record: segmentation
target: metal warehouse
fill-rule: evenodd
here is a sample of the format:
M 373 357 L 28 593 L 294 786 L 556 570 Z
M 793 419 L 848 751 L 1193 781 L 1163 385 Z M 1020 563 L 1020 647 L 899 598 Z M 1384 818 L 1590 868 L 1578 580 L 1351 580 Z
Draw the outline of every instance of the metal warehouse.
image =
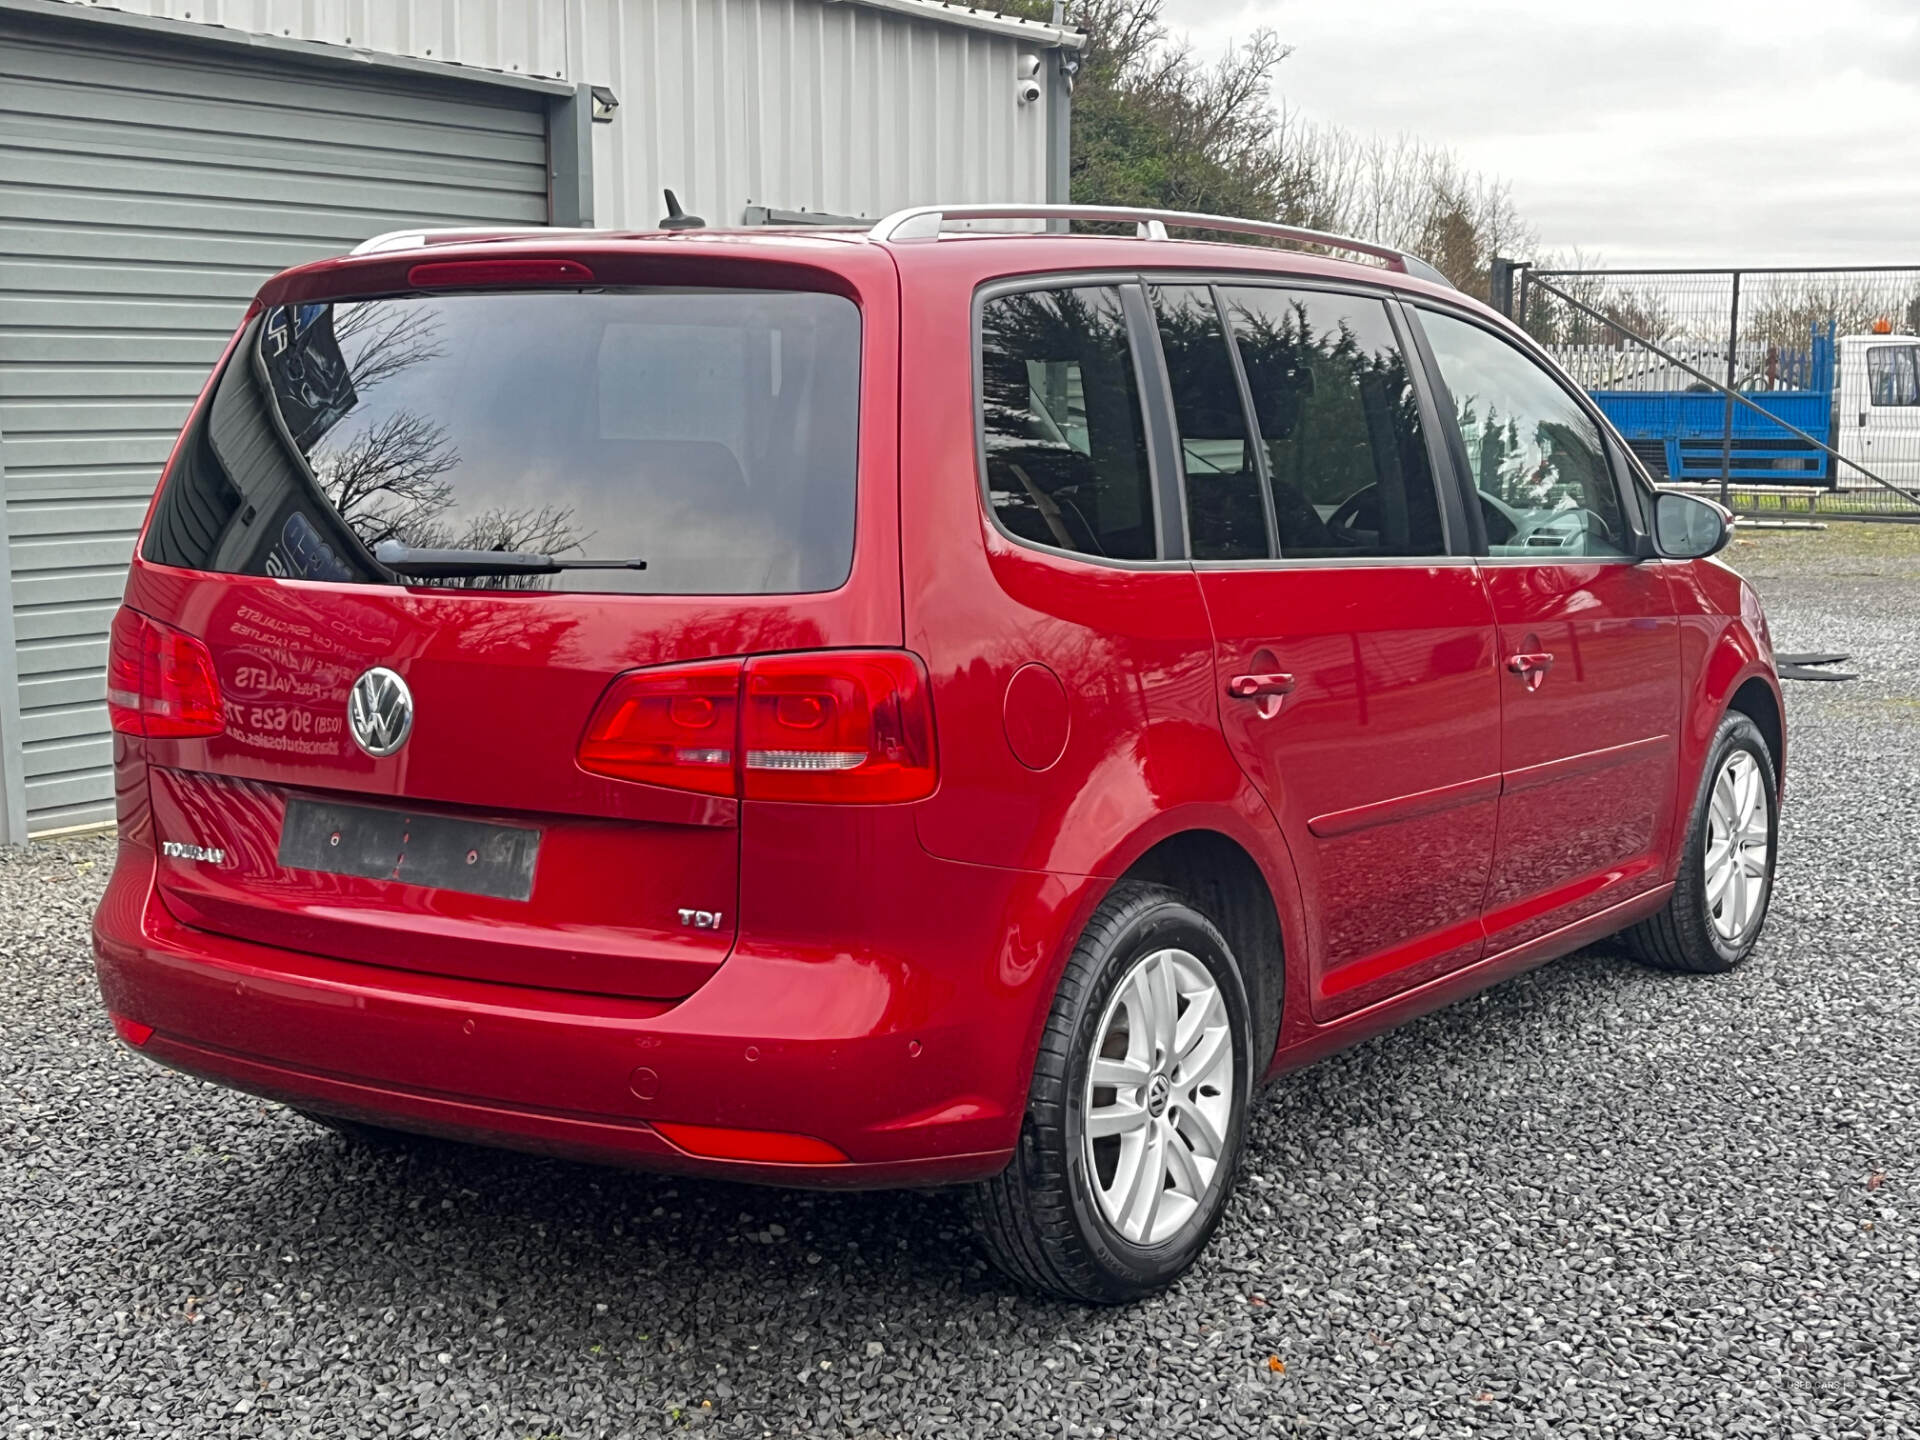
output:
M 0 0 L 0 550 L 0 840 L 13 841 L 112 819 L 111 741 L 103 701 L 107 632 L 150 495 L 186 409 L 258 284 L 269 274 L 400 227 L 510 223 L 649 228 L 662 216 L 664 188 L 714 225 L 871 216 L 929 200 L 1065 200 L 1072 31 L 931 0 L 137 0 L 113 8 L 74 0 Z

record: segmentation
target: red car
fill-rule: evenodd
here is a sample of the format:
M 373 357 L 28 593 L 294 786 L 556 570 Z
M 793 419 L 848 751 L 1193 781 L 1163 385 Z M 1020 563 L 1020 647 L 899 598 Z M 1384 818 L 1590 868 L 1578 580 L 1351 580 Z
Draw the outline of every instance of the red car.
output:
M 731 1179 L 827 1186 L 964 1185 L 987 1252 L 1022 1282 L 1087 1301 L 1127 1300 L 1179 1276 L 1220 1221 L 1259 1086 L 1291 1067 L 1605 936 L 1672 970 L 1726 971 L 1753 949 L 1768 907 L 1784 758 L 1782 704 L 1757 596 L 1711 556 L 1728 538 L 1724 511 L 1651 486 L 1599 413 L 1525 335 L 1397 251 L 1218 217 L 1076 210 L 1138 233 L 941 233 L 951 219 L 1064 221 L 1064 208 L 955 207 L 899 213 L 867 232 L 409 234 L 268 281 L 184 429 L 150 514 L 112 635 L 108 698 L 117 739 L 120 856 L 94 926 L 100 983 L 119 1035 L 159 1062 L 280 1101 L 355 1135 L 409 1131 Z M 1370 265 L 1262 245 L 1168 238 L 1192 225 L 1367 253 Z

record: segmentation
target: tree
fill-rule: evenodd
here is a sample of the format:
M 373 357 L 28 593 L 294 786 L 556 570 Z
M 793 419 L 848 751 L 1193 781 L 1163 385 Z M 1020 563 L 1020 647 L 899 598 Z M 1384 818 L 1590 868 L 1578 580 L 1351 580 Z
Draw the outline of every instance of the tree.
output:
M 1064 19 L 1088 35 L 1073 92 L 1071 198 L 1078 203 L 1131 205 L 1235 215 L 1351 234 L 1419 252 L 1463 289 L 1484 295 L 1492 256 L 1523 252 L 1535 242 L 1504 184 L 1465 167 L 1453 152 L 1410 136 L 1365 137 L 1337 126 L 1307 123 L 1275 101 L 1278 72 L 1293 50 L 1270 29 L 1257 29 L 1209 66 L 1171 37 L 1162 19 L 1161 0 L 1069 0 Z M 1053 19 L 1052 0 L 1014 0 L 1001 8 L 1037 21 Z
M 340 517 L 370 547 L 390 538 L 408 541 L 453 504 L 453 487 L 441 477 L 460 462 L 443 426 L 405 409 L 389 414 L 334 449 L 317 449 L 311 457 L 314 477 Z
M 1209 67 L 1198 61 L 1187 47 L 1170 42 L 1160 18 L 1160 0 L 1082 0 L 1069 14 L 1090 36 L 1074 91 L 1072 198 L 1083 203 L 1125 204 L 1264 218 L 1293 215 L 1309 202 L 1309 187 L 1290 148 L 1275 143 L 1275 116 L 1270 98 L 1275 74 L 1290 51 L 1271 30 L 1259 29 Z

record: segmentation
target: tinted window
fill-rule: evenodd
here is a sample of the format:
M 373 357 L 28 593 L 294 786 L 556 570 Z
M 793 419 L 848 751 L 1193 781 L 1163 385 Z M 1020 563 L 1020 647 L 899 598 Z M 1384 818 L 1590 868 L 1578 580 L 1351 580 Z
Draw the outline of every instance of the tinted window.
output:
M 1920 349 L 1912 346 L 1875 346 L 1867 350 L 1871 403 L 1876 406 L 1920 406 Z
M 1232 359 L 1210 288 L 1200 287 L 1156 287 L 1152 297 L 1169 377 L 1179 435 L 1192 554 L 1199 559 L 1265 558 L 1270 552 L 1258 464 L 1248 430 Z
M 1298 557 L 1419 556 L 1445 553 L 1446 545 L 1414 387 L 1383 302 L 1362 297 L 1255 287 L 1225 289 L 1229 320 L 1246 372 L 1266 457 L 1282 556 Z
M 1452 401 L 1494 555 L 1621 556 L 1627 551 L 1619 497 L 1598 426 L 1562 384 L 1535 361 L 1488 330 L 1443 314 L 1423 311 L 1421 319 Z
M 1107 558 L 1150 559 L 1157 554 L 1144 423 L 1119 291 L 1112 287 L 1077 287 L 1019 293 L 990 300 L 984 307 L 982 347 L 983 425 L 989 498 L 1001 523 L 1014 535 L 1038 543 Z
M 809 592 L 836 588 L 851 570 L 861 332 L 857 307 L 840 296 L 771 290 L 422 296 L 277 308 L 266 313 L 219 387 L 196 463 L 184 467 L 150 558 L 202 568 L 339 580 L 382 580 L 368 553 L 378 544 L 537 552 L 567 559 L 645 559 L 646 570 L 574 570 L 533 577 L 476 576 L 432 583 L 671 593 Z

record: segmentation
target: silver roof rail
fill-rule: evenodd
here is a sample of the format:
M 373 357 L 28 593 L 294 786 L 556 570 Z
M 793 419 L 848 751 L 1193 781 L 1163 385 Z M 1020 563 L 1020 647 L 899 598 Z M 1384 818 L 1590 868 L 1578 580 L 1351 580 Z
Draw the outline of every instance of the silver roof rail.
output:
M 1169 229 L 1200 229 L 1283 240 L 1366 255 L 1383 261 L 1395 271 L 1452 288 L 1452 284 L 1436 267 L 1415 255 L 1384 244 L 1279 223 L 1198 213 L 1119 206 L 1032 204 L 927 205 L 900 210 L 883 218 L 867 233 L 871 240 L 882 242 L 935 240 L 947 221 L 1002 219 L 1081 220 L 1134 225 L 1138 239 L 1169 239 Z
M 463 240 L 498 239 L 590 234 L 595 232 L 590 229 L 538 226 L 515 226 L 501 225 L 405 229 L 382 233 L 357 244 L 349 253 L 356 255 L 420 248 L 433 243 L 457 243 Z

